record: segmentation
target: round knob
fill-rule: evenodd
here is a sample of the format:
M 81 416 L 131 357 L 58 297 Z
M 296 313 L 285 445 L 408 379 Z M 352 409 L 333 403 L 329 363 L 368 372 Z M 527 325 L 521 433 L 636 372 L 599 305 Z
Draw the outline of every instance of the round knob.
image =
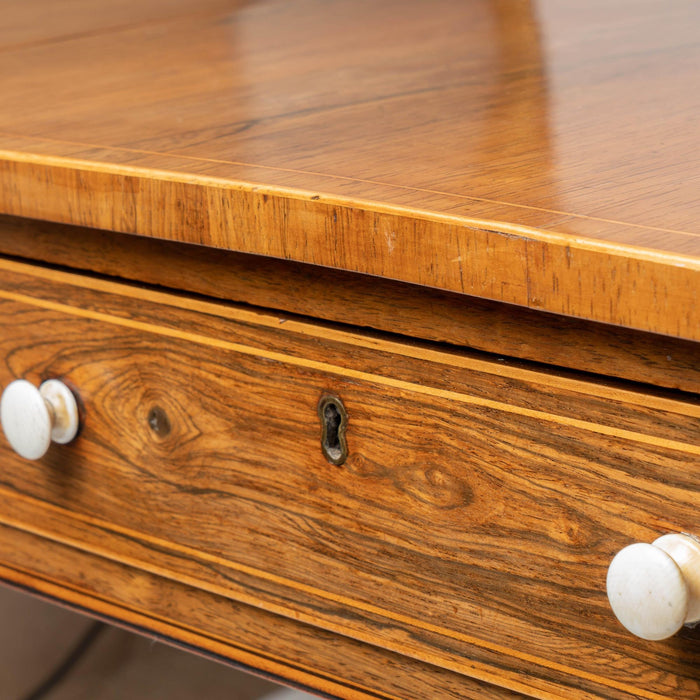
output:
M 0 401 L 0 420 L 4 432 L 12 448 L 22 457 L 33 460 L 42 458 L 52 441 L 63 444 L 70 442 L 77 433 L 79 423 L 76 399 L 66 385 L 57 380 L 47 380 L 38 389 L 26 380 L 15 380 L 5 390 Z
M 610 564 L 607 577 L 607 593 L 613 611 L 624 627 L 637 636 L 647 640 L 661 640 L 672 636 L 685 624 L 690 624 L 700 621 L 700 541 L 691 535 L 671 534 L 660 537 L 652 544 L 636 543 L 625 548 L 618 553 Z

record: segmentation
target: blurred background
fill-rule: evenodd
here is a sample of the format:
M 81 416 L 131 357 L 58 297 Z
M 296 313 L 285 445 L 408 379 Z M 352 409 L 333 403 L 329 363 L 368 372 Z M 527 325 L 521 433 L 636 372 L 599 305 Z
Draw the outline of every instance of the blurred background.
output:
M 303 692 L 283 687 L 256 676 L 102 623 L 17 590 L 0 586 L 0 651 L 3 661 L 0 665 L 0 700 L 178 700 L 310 700 L 313 696 Z

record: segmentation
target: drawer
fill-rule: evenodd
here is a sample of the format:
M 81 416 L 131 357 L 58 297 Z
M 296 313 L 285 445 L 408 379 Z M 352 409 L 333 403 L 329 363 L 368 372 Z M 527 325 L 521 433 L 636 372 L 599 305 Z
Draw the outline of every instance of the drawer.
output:
M 665 532 L 700 532 L 698 516 L 700 407 L 695 399 L 513 365 L 499 359 L 358 332 L 198 299 L 4 261 L 0 263 L 0 380 L 60 378 L 74 390 L 81 408 L 81 431 L 73 443 L 52 446 L 45 457 L 33 463 L 15 456 L 3 440 L 0 522 L 57 543 L 448 670 L 536 697 L 697 698 L 700 693 L 700 633 L 686 628 L 669 641 L 647 642 L 631 637 L 612 616 L 605 593 L 606 568 L 615 553 L 633 541 L 649 542 Z M 328 460 L 322 449 L 322 425 L 330 429 L 331 456 L 336 455 L 333 420 L 318 407 L 324 396 L 347 413 L 347 458 L 339 465 Z

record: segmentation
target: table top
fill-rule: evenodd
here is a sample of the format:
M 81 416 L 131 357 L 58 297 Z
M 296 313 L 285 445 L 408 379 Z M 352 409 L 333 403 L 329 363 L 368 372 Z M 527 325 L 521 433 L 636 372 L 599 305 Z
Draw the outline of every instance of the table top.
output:
M 557 313 L 700 341 L 700 72 L 700 5 L 692 0 L 569 3 L 508 0 L 262 0 L 255 2 L 228 0 L 107 0 L 97 5 L 91 1 L 6 0 L 0 30 L 0 213 L 36 218 L 213 246 L 366 273 Z

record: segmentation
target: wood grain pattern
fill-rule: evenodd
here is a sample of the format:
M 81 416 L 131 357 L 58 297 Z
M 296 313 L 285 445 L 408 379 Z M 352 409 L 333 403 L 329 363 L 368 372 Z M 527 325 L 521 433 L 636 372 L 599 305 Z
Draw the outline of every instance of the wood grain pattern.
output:
M 131 25 L 119 24 L 127 0 L 111 0 L 104 23 L 92 22 L 81 4 L 72 12 L 79 36 L 66 33 L 67 20 L 56 24 L 54 34 L 22 32 L 22 21 L 12 20 L 0 37 L 4 68 L 0 82 L 6 105 L 0 118 L 0 212 L 202 244 L 349 270 L 611 324 L 698 340 L 700 236 L 697 196 L 698 159 L 696 65 L 700 56 L 692 30 L 699 18 L 697 3 L 646 0 L 634 7 L 597 2 L 575 9 L 556 2 L 528 3 L 441 0 L 437 3 L 299 0 L 204 6 L 164 0 L 161 19 L 140 9 Z M 5 12 L 12 18 L 41 13 L 50 0 L 10 0 Z
M 649 540 L 663 532 L 696 529 L 700 404 L 681 395 L 665 396 L 486 361 L 463 354 L 275 317 L 256 311 L 2 261 L 1 317 L 6 333 L 0 341 L 0 380 L 56 376 L 72 383 L 84 404 L 84 426 L 78 441 L 35 464 L 21 463 L 3 448 L 2 523 L 158 576 L 428 663 L 468 677 L 541 698 L 695 698 L 698 692 L 699 637 L 689 629 L 668 642 L 648 644 L 630 637 L 615 623 L 604 594 L 605 569 L 613 553 L 632 540 Z M 342 468 L 330 466 L 321 455 L 315 403 L 325 390 L 341 395 L 348 410 L 350 458 Z M 168 414 L 173 432 L 156 436 L 148 426 L 148 411 L 156 404 Z
M 137 4 L 129 0 L 112 0 L 101 4 L 99 11 L 88 0 L 72 0 L 70 6 L 19 2 L 13 0 L 4 4 L 4 21 L 0 27 L 0 45 L 4 51 L 87 37 L 95 37 L 104 34 L 182 17 L 229 10 L 244 3 L 233 0 L 201 0 L 195 9 L 190 0 L 151 0 L 147 3 Z
M 0 253 L 111 275 L 286 312 L 461 346 L 488 352 L 668 388 L 700 393 L 700 369 L 697 343 L 571 319 L 386 280 L 285 261 L 96 230 L 10 217 L 0 217 Z
M 501 700 L 514 700 L 525 696 L 494 686 L 490 686 L 457 674 L 314 628 L 213 594 L 63 545 L 7 526 L 0 526 L 0 579 L 100 617 L 110 622 L 194 651 L 239 664 L 278 679 L 313 687 L 316 691 L 352 700 L 374 698 L 405 700 L 431 697 L 458 700 L 481 700 L 485 697 Z

